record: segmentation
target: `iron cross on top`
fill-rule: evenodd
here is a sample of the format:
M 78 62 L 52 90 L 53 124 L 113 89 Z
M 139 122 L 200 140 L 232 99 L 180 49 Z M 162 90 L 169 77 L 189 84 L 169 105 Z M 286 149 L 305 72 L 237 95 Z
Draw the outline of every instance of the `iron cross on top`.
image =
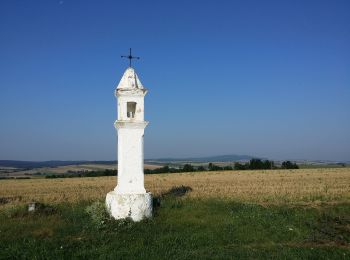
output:
M 129 48 L 129 55 L 128 56 L 122 55 L 121 58 L 128 58 L 129 60 L 129 67 L 131 67 L 131 63 L 132 59 L 140 59 L 140 57 L 132 56 L 131 48 Z

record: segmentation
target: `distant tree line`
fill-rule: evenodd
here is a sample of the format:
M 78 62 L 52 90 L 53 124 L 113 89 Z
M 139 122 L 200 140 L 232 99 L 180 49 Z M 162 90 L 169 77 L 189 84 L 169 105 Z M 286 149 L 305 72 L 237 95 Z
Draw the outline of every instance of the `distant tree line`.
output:
M 257 159 L 251 159 L 250 161 L 244 164 L 237 162 L 234 165 L 234 169 L 237 170 L 247 170 L 266 169 L 277 169 L 280 167 L 275 166 L 273 161 Z M 299 166 L 295 163 L 290 162 L 292 161 L 283 161 L 280 168 L 283 169 L 299 169 Z
M 257 159 L 251 159 L 250 161 L 244 164 L 237 162 L 234 165 L 234 169 L 237 170 L 248 170 L 267 169 L 276 169 L 276 168 L 273 161 Z
M 273 161 L 257 159 L 251 159 L 248 163 L 243 163 L 235 162 L 234 167 L 230 166 L 224 166 L 222 167 L 209 162 L 208 167 L 200 166 L 193 166 L 190 164 L 186 164 L 182 167 L 178 168 L 174 168 L 167 166 L 165 166 L 151 170 L 152 169 L 145 169 L 144 172 L 146 174 L 172 173 L 190 172 L 201 171 L 213 171 L 236 170 L 248 170 L 271 169 L 279 169 L 277 168 L 286 169 L 297 169 L 300 167 L 295 163 L 288 161 L 283 161 L 280 167 L 275 166 Z
M 117 170 L 105 169 L 107 170 L 99 171 L 77 171 L 79 172 L 69 171 L 68 173 L 64 174 L 54 174 L 46 175 L 45 178 L 66 178 L 85 177 L 92 177 L 111 176 L 116 176 L 117 174 Z
M 186 164 L 181 168 L 175 168 L 167 166 L 168 165 L 159 168 L 153 169 L 145 169 L 144 172 L 146 174 L 151 174 L 168 173 L 174 173 L 189 172 L 193 172 L 198 170 L 198 167 L 195 167 L 190 164 Z
M 284 169 L 299 169 L 299 166 L 295 163 L 290 162 L 292 161 L 285 161 L 283 162 L 282 163 L 281 168 Z
M 31 179 L 30 177 L 22 176 L 14 176 L 16 177 L 12 176 L 0 176 L 0 180 L 15 179 Z
M 271 169 L 279 169 L 277 168 L 286 169 L 297 169 L 299 168 L 297 164 L 290 161 L 283 161 L 280 167 L 275 166 L 273 161 L 257 159 L 251 159 L 248 163 L 243 163 L 235 162 L 234 167 L 230 166 L 224 166 L 222 167 L 210 162 L 207 167 L 201 166 L 194 166 L 190 164 L 185 164 L 181 167 L 178 168 L 170 167 L 167 165 L 159 168 L 153 169 L 145 169 L 144 172 L 146 174 L 174 173 L 188 172 L 205 171 L 214 171 L 237 170 L 248 170 Z M 54 174 L 46 175 L 45 178 L 65 178 L 86 177 L 117 176 L 117 170 L 107 169 L 103 171 L 76 171 L 78 172 L 70 171 L 64 174 Z

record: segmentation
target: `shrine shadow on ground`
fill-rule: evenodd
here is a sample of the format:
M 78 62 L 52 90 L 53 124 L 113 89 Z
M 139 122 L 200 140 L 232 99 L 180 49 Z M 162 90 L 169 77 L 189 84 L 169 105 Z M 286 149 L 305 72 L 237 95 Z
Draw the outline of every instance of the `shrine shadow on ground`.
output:
M 161 195 L 153 198 L 153 205 L 154 209 L 155 209 L 161 206 L 161 203 L 163 199 L 170 198 L 176 198 L 181 197 L 185 195 L 189 192 L 192 191 L 192 188 L 188 186 L 180 185 L 182 186 L 175 186 L 173 187 L 169 190 L 165 192 L 161 193 Z

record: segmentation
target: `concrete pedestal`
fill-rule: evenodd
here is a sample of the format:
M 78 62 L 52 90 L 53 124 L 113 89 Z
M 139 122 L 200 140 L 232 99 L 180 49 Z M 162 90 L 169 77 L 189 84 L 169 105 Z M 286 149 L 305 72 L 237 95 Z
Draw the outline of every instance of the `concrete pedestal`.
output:
M 145 218 L 149 218 L 152 217 L 152 197 L 151 193 L 135 194 L 122 194 L 112 191 L 107 194 L 106 199 L 106 206 L 108 211 L 114 219 L 119 219 L 130 218 L 134 221 L 140 221 Z

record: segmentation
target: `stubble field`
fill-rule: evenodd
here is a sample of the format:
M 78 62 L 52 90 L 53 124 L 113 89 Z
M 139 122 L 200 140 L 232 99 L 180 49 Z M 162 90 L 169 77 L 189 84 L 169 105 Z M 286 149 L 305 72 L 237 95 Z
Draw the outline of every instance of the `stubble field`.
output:
M 288 170 L 232 171 L 181 173 L 145 175 L 145 190 L 152 192 L 155 196 L 159 196 L 174 187 L 185 186 L 192 189 L 185 197 L 194 198 L 211 198 L 230 199 L 236 201 L 263 204 L 282 204 L 286 203 L 295 204 L 341 203 L 350 201 L 350 168 L 336 168 L 332 169 L 310 169 Z M 0 197 L 4 200 L 3 206 L 30 202 L 35 201 L 46 203 L 54 203 L 88 201 L 101 199 L 116 186 L 118 180 L 114 177 L 93 177 L 91 178 L 36 179 L 30 180 L 7 180 L 1 181 Z
M 311 169 L 289 170 L 207 172 L 145 175 L 145 188 L 161 200 L 154 200 L 154 218 L 137 223 L 127 221 L 113 221 L 104 210 L 104 196 L 115 187 L 117 179 L 113 177 L 7 180 L 0 181 L 0 259 L 207 259 L 349 259 L 350 253 L 350 168 L 339 168 L 335 169 Z M 34 201 L 44 204 L 35 213 L 28 213 L 26 205 Z

